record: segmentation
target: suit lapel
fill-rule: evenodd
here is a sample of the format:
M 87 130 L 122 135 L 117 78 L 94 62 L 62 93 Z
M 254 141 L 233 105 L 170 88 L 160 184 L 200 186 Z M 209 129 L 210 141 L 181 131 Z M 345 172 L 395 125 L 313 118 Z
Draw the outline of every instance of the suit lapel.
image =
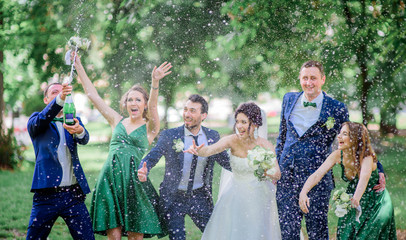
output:
M 288 110 L 286 119 L 287 119 L 289 123 L 290 121 L 290 117 L 295 105 L 296 105 L 297 102 L 299 98 L 303 93 L 304 92 L 300 92 L 298 95 L 297 93 L 293 101 L 292 102 L 291 107 L 290 105 Z
M 287 124 L 289 125 L 292 132 L 296 137 L 297 138 L 299 138 L 299 134 L 297 133 L 296 129 L 290 119 L 292 111 L 293 111 L 294 107 L 296 104 L 298 100 L 303 93 L 304 92 L 300 92 L 298 95 L 297 93 L 294 99 L 288 109 L 288 111 L 286 116 Z
M 183 124 L 180 128 L 179 126 L 177 133 L 178 133 L 178 137 L 181 139 L 184 144 L 185 144 L 185 139 L 184 126 Z M 175 154 L 178 154 L 179 161 L 181 169 L 183 168 L 184 162 L 184 153 L 183 152 L 177 153 Z M 173 145 L 173 141 L 171 144 Z

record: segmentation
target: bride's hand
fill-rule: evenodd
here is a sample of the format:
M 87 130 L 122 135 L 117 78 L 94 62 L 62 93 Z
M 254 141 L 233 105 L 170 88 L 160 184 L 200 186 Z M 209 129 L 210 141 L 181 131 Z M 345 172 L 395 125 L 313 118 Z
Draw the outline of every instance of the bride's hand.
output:
M 194 140 L 193 139 L 193 143 L 189 148 L 189 149 L 182 151 L 185 153 L 190 153 L 196 155 L 198 155 L 199 150 L 206 144 L 203 143 L 202 145 L 198 146 L 196 144 Z
M 308 207 L 310 206 L 310 202 L 308 197 L 306 193 L 301 192 L 299 196 L 299 205 L 301 209 L 304 213 L 308 213 L 309 212 Z

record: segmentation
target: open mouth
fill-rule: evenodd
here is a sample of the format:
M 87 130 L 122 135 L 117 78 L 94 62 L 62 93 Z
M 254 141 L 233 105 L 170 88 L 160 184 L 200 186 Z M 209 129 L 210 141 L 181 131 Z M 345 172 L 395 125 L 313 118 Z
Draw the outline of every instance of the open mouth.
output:
M 140 111 L 138 109 L 134 108 L 132 108 L 131 111 L 133 114 L 137 113 Z

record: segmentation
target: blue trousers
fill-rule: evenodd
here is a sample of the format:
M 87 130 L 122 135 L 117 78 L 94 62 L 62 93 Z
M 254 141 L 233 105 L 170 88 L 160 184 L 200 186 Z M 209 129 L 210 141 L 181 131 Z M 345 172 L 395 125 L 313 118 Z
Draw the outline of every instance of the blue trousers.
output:
M 328 209 L 331 190 L 326 189 L 323 191 L 314 191 L 315 189 L 311 190 L 308 194 L 310 201 L 309 213 L 305 215 L 301 210 L 299 206 L 299 195 L 306 180 L 306 177 L 296 175 L 294 172 L 288 171 L 283 171 L 281 180 L 278 182 L 276 196 L 282 239 L 291 240 L 300 240 L 300 236 L 301 222 L 304 215 L 308 235 L 310 240 L 314 240 L 329 239 L 328 228 Z
M 185 225 L 185 218 L 186 214 L 188 214 L 197 227 L 203 232 L 210 218 L 211 214 L 213 210 L 213 206 L 211 197 L 202 189 L 197 189 L 199 190 L 194 190 L 193 194 L 189 196 L 185 194 L 180 191 L 176 194 L 175 199 L 166 209 L 166 220 L 168 224 L 169 236 L 170 240 L 186 240 Z
M 84 202 L 86 197 L 80 189 L 75 191 L 53 192 L 36 192 L 34 193 L 32 209 L 28 227 L 27 238 L 25 239 L 47 239 L 48 236 L 55 222 L 59 216 L 63 218 L 67 225 L 73 239 L 77 239 L 90 240 L 95 239 L 92 227 L 90 216 Z

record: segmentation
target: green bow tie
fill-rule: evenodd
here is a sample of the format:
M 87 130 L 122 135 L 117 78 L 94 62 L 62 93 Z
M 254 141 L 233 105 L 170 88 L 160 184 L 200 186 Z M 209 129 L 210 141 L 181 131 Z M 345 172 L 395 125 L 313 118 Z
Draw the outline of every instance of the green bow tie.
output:
M 55 122 L 59 122 L 58 121 L 63 123 L 64 122 L 63 118 L 60 118 L 56 117 L 52 120 Z
M 303 102 L 304 107 L 309 107 L 310 106 L 316 108 L 317 107 L 316 103 L 308 102 Z

